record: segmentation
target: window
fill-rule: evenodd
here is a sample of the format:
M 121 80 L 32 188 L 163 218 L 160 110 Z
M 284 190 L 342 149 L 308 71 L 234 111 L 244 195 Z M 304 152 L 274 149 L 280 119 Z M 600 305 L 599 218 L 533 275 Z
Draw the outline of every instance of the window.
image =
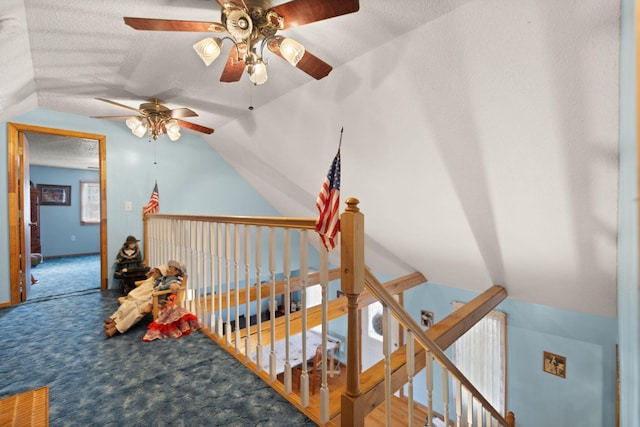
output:
M 460 370 L 495 408 L 502 413 L 506 413 L 506 313 L 494 310 L 486 316 L 453 344 L 453 361 Z M 464 304 L 454 301 L 453 306 L 454 311 Z

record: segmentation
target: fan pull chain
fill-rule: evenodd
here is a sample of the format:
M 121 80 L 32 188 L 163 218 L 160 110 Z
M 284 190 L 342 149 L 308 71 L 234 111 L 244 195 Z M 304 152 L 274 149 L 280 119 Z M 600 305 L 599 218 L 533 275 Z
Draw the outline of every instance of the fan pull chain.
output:
M 157 148 L 158 144 L 156 143 L 153 144 L 154 148 L 154 163 L 152 164 L 157 165 Z
M 251 112 L 254 108 L 252 104 L 252 96 L 253 84 L 250 84 L 250 100 L 248 109 L 249 109 Z

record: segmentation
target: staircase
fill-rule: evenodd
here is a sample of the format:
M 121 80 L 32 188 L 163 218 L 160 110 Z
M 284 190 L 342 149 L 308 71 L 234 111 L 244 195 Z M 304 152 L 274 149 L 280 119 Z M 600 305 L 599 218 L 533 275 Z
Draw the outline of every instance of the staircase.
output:
M 364 217 L 358 208 L 356 199 L 348 199 L 347 208 L 341 216 L 341 267 L 330 269 L 325 249 L 309 255 L 310 235 L 314 236 L 315 219 L 250 217 L 209 217 L 181 215 L 148 215 L 144 217 L 146 266 L 178 258 L 188 266 L 190 278 L 185 305 L 201 319 L 204 332 L 318 424 L 330 426 L 399 425 L 425 425 L 425 419 L 431 420 L 429 426 L 516 426 L 513 414 L 504 415 L 492 407 L 446 356 L 443 351 L 506 298 L 506 290 L 495 285 L 424 332 L 394 297 L 427 281 L 421 273 L 413 273 L 382 285 L 364 264 Z M 365 371 L 360 372 L 362 350 L 358 332 L 350 337 L 348 331 L 361 331 L 361 309 L 378 300 L 383 306 L 383 335 L 384 359 Z M 331 362 L 329 321 L 346 321 L 345 342 L 340 343 L 340 351 L 346 350 L 346 361 L 338 377 L 329 372 Z M 388 333 L 392 316 L 401 326 L 405 344 L 394 350 Z M 312 359 L 318 347 L 322 356 L 319 386 L 310 388 L 311 377 L 317 375 L 304 361 Z M 306 306 L 306 293 L 314 286 L 321 287 L 322 303 L 316 306 Z M 313 328 L 319 329 L 321 338 L 319 347 L 308 345 L 307 331 Z M 416 384 L 413 379 L 421 371 L 426 372 L 427 384 Z M 299 311 L 291 312 L 287 309 L 295 297 L 302 304 Z M 329 299 L 329 290 L 341 289 L 346 295 L 340 298 Z M 420 389 L 427 395 L 426 402 L 416 402 L 414 391 Z M 463 414 L 462 397 L 472 403 Z M 444 402 L 436 409 L 433 401 Z

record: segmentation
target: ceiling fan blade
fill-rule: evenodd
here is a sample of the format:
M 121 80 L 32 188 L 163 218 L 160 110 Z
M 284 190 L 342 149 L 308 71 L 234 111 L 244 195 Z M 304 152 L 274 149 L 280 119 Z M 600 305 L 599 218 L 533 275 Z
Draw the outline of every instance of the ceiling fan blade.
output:
M 328 64 L 309 52 L 307 49 L 305 53 L 296 66 L 299 69 L 318 80 L 319 80 L 327 76 L 332 70 L 332 66 Z M 278 36 L 267 43 L 267 46 L 270 51 L 284 59 L 279 48 L 279 43 L 283 38 L 282 36 Z
M 102 98 L 95 98 L 95 99 L 108 103 L 124 108 L 140 113 L 139 109 L 122 104 L 118 103 L 117 102 Z
M 214 22 L 190 21 L 143 18 L 128 17 L 124 17 L 125 24 L 137 30 L 166 31 L 204 32 L 225 32 L 226 30 L 222 24 Z
M 108 119 L 124 119 L 134 117 L 139 117 L 136 115 L 124 115 L 120 116 L 90 116 L 91 118 Z
M 206 127 L 189 122 L 178 119 L 177 120 L 178 124 L 182 127 L 197 131 L 202 133 L 211 134 L 214 132 L 214 129 Z
M 356 12 L 359 10 L 359 0 L 325 0 L 321 1 L 313 0 L 294 0 L 271 8 L 284 18 L 284 29 L 300 26 L 314 22 Z
M 194 117 L 198 116 L 198 114 L 192 110 L 188 108 L 178 108 L 169 111 L 169 114 L 171 118 L 193 117 Z
M 332 70 L 332 66 L 328 64 L 314 55 L 309 52 L 310 51 L 305 51 L 305 55 L 301 59 L 296 66 L 299 69 L 303 71 L 318 80 L 319 80 L 327 76 Z
M 233 47 L 231 49 L 221 76 L 219 81 L 229 83 L 236 82 L 241 79 L 245 66 L 244 61 L 238 59 L 244 58 L 246 50 L 246 44 L 243 43 L 238 45 L 238 50 Z

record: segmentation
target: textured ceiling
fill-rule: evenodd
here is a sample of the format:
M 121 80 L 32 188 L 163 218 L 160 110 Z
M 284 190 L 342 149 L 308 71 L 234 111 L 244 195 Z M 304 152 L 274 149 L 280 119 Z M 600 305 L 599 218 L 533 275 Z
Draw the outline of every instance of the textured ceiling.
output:
M 124 114 L 123 109 L 95 100 L 97 96 L 135 107 L 150 97 L 159 97 L 171 107 L 188 107 L 200 114 L 192 122 L 217 129 L 214 134 L 202 137 L 277 210 L 286 216 L 315 216 L 313 201 L 336 148 L 337 130 L 344 126 L 342 194 L 360 198 L 367 220 L 367 264 L 378 271 L 395 275 L 418 270 L 435 283 L 481 292 L 493 283 L 503 285 L 513 299 L 603 316 L 616 316 L 616 263 L 620 18 L 619 2 L 608 0 L 523 0 L 511 3 L 500 0 L 403 1 L 361 0 L 359 12 L 285 31 L 286 35 L 303 43 L 308 50 L 334 67 L 329 76 L 318 82 L 275 56 L 268 59 L 269 82 L 254 89 L 244 76 L 240 84 L 219 83 L 224 60 L 205 67 L 190 47 L 204 35 L 192 33 L 134 31 L 123 23 L 123 16 L 211 21 L 219 21 L 219 4 L 209 0 L 111 0 L 4 0 L 0 6 L 0 51 L 7 60 L 0 62 L 0 121 L 39 108 L 86 116 Z
M 39 133 L 24 133 L 29 144 L 29 163 L 33 166 L 46 166 L 79 169 L 99 169 L 99 160 L 98 141 L 89 139 L 61 137 Z

